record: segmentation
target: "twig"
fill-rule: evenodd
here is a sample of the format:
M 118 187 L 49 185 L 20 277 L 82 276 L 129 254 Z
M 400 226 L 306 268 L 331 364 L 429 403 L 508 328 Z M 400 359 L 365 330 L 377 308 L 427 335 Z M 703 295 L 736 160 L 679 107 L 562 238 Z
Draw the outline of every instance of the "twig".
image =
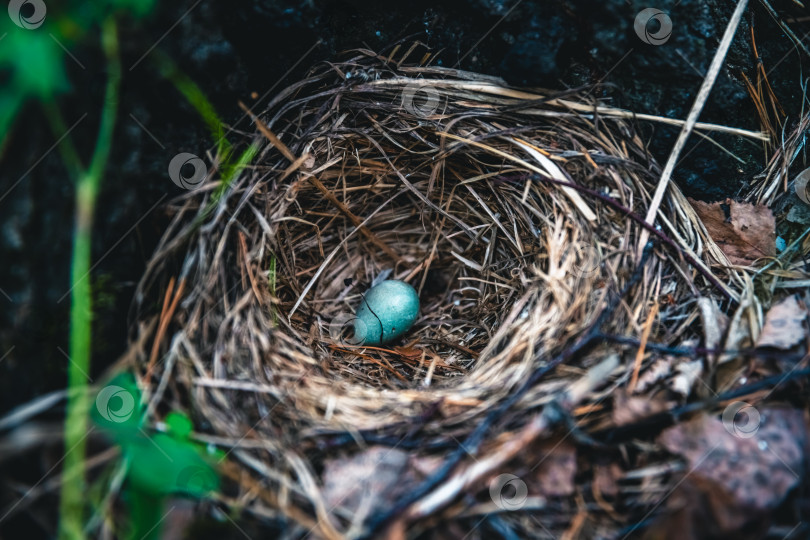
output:
M 698 93 L 684 125 L 669 156 L 644 221 L 651 225 L 654 224 L 660 206 L 681 152 L 698 119 L 722 66 L 723 62 L 743 15 L 748 0 L 739 0 L 736 8 L 726 28 L 725 32 Z M 639 257 L 649 238 L 649 232 L 642 231 L 637 248 Z
M 647 321 L 643 329 L 641 341 L 636 356 L 632 376 L 627 388 L 628 393 L 632 393 L 636 387 L 648 339 L 658 313 L 659 306 L 658 302 L 655 302 L 648 317 Z
M 674 347 L 660 343 L 646 342 L 646 348 L 657 351 L 667 355 L 676 356 L 715 355 L 727 355 L 750 356 L 766 359 L 771 358 L 776 358 L 788 362 L 797 362 L 804 358 L 804 354 L 786 354 L 782 351 L 777 352 L 753 348 L 730 349 L 718 348 L 692 347 Z M 601 334 L 600 339 L 614 343 L 637 347 L 641 346 L 641 340 L 633 337 Z
M 810 50 L 782 19 L 767 0 L 760 0 L 760 1 L 775 21 L 785 32 L 794 43 L 798 47 L 806 54 L 810 57 Z
M 728 291 L 725 285 L 716 278 L 700 261 L 677 245 L 671 238 L 658 228 L 648 223 L 640 216 L 625 206 L 606 195 L 574 183 L 564 182 L 538 176 L 532 176 L 535 180 L 549 183 L 567 185 L 583 193 L 596 198 L 620 211 L 625 215 L 638 223 L 645 231 L 654 235 L 667 245 L 682 255 L 700 273 L 726 297 L 730 301 L 737 303 L 737 301 Z
M 635 112 L 602 105 L 595 107 L 578 102 L 547 97 L 539 94 L 507 88 L 496 84 L 472 82 L 460 80 L 438 80 L 412 79 L 415 83 L 439 88 L 446 87 L 456 89 L 502 96 L 520 100 L 535 101 L 572 110 L 577 116 L 601 115 L 609 117 L 649 121 L 671 125 L 685 125 L 686 121 L 682 120 Z M 768 133 L 753 131 L 710 123 L 695 122 L 694 128 L 708 131 L 712 131 L 745 137 L 762 141 L 769 141 Z M 357 87 L 358 90 L 370 90 L 378 86 L 390 86 L 399 87 L 403 85 L 403 79 L 382 79 L 366 83 Z M 439 72 L 448 71 L 441 68 L 435 68 Z
M 263 121 L 256 116 L 242 101 L 238 101 L 239 107 L 246 113 L 247 113 L 254 122 L 261 133 L 288 159 L 291 163 L 296 161 L 294 154 L 290 150 L 266 125 Z
M 810 377 L 810 369 L 801 369 L 785 374 L 778 374 L 734 389 L 707 400 L 698 401 L 677 407 L 669 410 L 654 414 L 628 424 L 601 429 L 592 433 L 590 437 L 601 442 L 615 444 L 638 437 L 641 432 L 650 431 L 657 433 L 674 424 L 681 418 L 689 414 L 708 409 L 724 402 L 740 398 L 764 390 L 768 390 L 772 392 L 788 382 L 804 378 Z
M 151 351 L 148 366 L 144 378 L 145 381 L 149 381 L 153 369 L 157 360 L 160 345 L 171 321 L 185 287 L 185 278 L 181 278 L 170 304 L 169 300 L 174 283 L 173 277 L 166 292 L 160 320 Z

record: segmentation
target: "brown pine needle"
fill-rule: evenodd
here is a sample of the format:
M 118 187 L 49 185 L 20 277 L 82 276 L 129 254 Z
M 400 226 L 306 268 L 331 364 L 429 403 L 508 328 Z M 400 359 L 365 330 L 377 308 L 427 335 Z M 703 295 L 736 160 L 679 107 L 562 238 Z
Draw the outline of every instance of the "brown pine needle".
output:
M 633 393 L 637 384 L 648 340 L 653 326 L 656 320 L 658 314 L 659 306 L 658 302 L 655 302 L 652 307 L 644 326 L 640 344 L 635 357 L 634 367 L 630 381 L 628 385 L 628 392 L 629 394 Z
M 183 292 L 185 285 L 185 279 L 181 278 L 170 304 L 168 303 L 176 279 L 173 276 L 170 281 L 164 297 L 164 301 L 158 328 L 153 344 L 146 371 L 144 378 L 147 383 L 149 381 L 158 356 L 160 345 L 171 321 Z

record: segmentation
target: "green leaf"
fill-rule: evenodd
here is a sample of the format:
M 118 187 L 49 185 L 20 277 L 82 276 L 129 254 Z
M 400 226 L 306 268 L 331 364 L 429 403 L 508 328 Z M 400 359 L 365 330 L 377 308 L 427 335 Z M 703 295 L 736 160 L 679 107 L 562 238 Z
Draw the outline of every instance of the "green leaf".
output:
M 98 427 L 118 443 L 122 444 L 139 436 L 145 407 L 142 401 L 142 395 L 132 375 L 128 371 L 117 375 L 95 394 L 90 411 L 91 418 Z
M 217 158 L 224 163 L 228 163 L 233 148 L 226 137 L 226 130 L 225 125 L 218 115 L 213 105 L 208 99 L 199 86 L 189 77 L 180 71 L 172 59 L 159 51 L 155 51 L 153 57 L 160 71 L 186 99 L 190 105 L 194 107 L 209 130 L 217 146 Z
M 170 433 L 176 438 L 181 440 L 184 439 L 188 439 L 193 427 L 192 423 L 188 416 L 182 412 L 172 411 L 166 417 L 164 421 L 166 424 Z
M 0 43 L 0 69 L 10 70 L 10 85 L 4 85 L 3 94 L 9 92 L 18 97 L 33 97 L 46 98 L 70 88 L 64 67 L 64 52 L 48 32 L 36 30 L 27 30 L 15 27 L 10 27 L 6 36 Z
M 219 478 L 194 444 L 187 441 L 179 441 L 167 434 L 157 433 L 150 436 L 145 434 L 124 446 L 124 454 L 129 466 L 128 478 L 137 489 L 157 495 L 179 494 L 200 498 L 219 488 Z
M 193 428 L 192 422 L 185 413 L 174 411 L 169 413 L 164 420 L 169 433 L 148 433 L 142 426 L 145 409 L 140 391 L 131 373 L 125 372 L 117 375 L 96 394 L 90 414 L 94 422 L 119 445 L 128 464 L 128 478 L 137 490 L 158 496 L 178 494 L 199 498 L 219 488 L 219 479 L 213 468 L 209 464 L 204 447 L 188 438 Z

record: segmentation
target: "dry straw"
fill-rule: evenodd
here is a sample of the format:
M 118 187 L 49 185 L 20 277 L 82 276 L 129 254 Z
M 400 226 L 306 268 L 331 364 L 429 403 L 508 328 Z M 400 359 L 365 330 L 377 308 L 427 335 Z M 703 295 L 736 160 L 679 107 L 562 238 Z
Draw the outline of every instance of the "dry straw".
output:
M 214 180 L 174 202 L 175 215 L 139 287 L 136 302 L 137 333 L 129 357 L 149 398 L 153 421 L 173 407 L 189 411 L 198 429 L 197 438 L 228 450 L 226 474 L 233 480 L 221 500 L 262 517 L 283 518 L 292 530 L 324 537 L 374 535 L 392 523 L 417 523 L 431 515 L 479 521 L 474 507 L 463 493 L 488 501 L 487 484 L 495 473 L 528 471 L 543 458 L 532 449 L 536 440 L 571 431 L 558 426 L 604 423 L 605 398 L 616 392 L 632 391 L 658 354 L 643 347 L 645 342 L 675 346 L 700 340 L 698 296 L 709 297 L 725 309 L 738 300 L 743 284 L 739 276 L 702 262 L 707 238 L 675 185 L 665 195 L 643 262 L 634 251 L 660 170 L 635 130 L 633 114 L 597 103 L 590 88 L 558 94 L 512 89 L 499 79 L 439 67 L 408 67 L 365 50 L 345 63 L 320 65 L 305 79 L 281 92 L 255 120 L 258 157 L 226 187 Z M 382 495 L 362 513 L 325 492 L 324 462 L 362 453 L 367 445 L 380 445 L 415 459 L 435 458 L 438 468 L 393 501 Z M 385 276 L 410 282 L 420 293 L 422 311 L 414 327 L 403 339 L 383 348 L 354 346 L 344 330 L 367 287 Z M 533 504 L 507 518 L 523 531 L 564 531 L 578 507 L 572 502 L 552 507 Z M 642 516 L 662 498 L 629 488 L 621 504 Z M 587 526 L 609 535 L 622 527 L 615 514 L 595 506 Z M 759 135 L 700 123 L 696 128 Z M 543 527 L 522 518 L 532 514 Z

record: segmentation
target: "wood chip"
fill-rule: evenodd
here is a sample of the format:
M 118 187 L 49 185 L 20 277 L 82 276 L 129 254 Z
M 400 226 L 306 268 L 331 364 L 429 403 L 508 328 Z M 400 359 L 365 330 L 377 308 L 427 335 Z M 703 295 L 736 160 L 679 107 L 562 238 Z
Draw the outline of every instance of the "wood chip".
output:
M 764 326 L 756 344 L 757 347 L 774 347 L 779 349 L 788 350 L 801 342 L 807 334 L 806 322 L 808 314 L 807 308 L 793 295 L 771 307 L 767 313 Z

